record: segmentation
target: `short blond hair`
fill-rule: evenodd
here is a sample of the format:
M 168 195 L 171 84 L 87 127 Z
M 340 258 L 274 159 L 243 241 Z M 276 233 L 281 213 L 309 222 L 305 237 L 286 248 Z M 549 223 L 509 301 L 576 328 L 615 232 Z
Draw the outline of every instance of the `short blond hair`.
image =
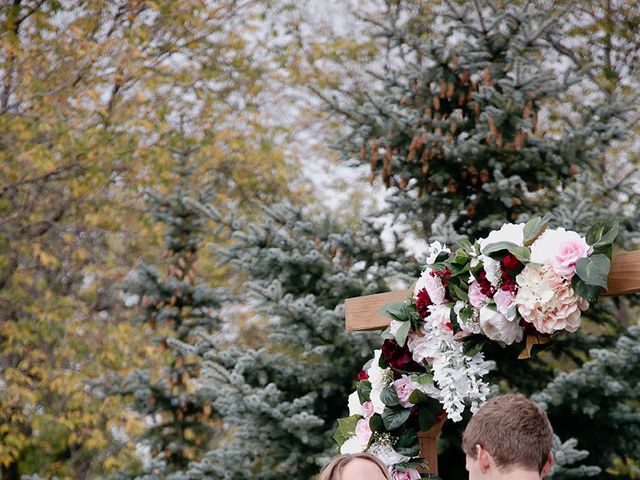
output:
M 521 394 L 509 394 L 497 396 L 491 399 L 480 408 L 472 417 L 464 432 L 462 440 L 462 447 L 465 453 L 475 459 L 477 456 L 476 445 L 482 446 L 493 458 L 499 468 L 518 466 L 524 469 L 542 471 L 551 450 L 553 432 L 546 414 L 539 406 Z
M 342 479 L 342 472 L 347 464 L 356 459 L 361 459 L 370 461 L 380 468 L 386 479 L 391 480 L 391 477 L 385 464 L 379 459 L 373 455 L 365 452 L 366 453 L 345 454 L 335 457 L 326 465 L 322 469 L 318 480 L 348 480 L 346 479 Z

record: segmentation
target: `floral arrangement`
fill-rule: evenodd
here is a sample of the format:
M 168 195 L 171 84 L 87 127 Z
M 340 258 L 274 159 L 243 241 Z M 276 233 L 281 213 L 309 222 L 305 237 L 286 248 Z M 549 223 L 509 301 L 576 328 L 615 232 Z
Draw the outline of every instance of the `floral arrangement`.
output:
M 546 228 L 551 216 L 537 217 L 524 224 L 508 224 L 472 244 L 464 240 L 454 252 L 437 241 L 430 245 L 426 266 L 407 301 L 387 306 L 384 311 L 391 319 L 390 327 L 383 333 L 384 343 L 359 373 L 356 391 L 349 396 L 349 417 L 340 419 L 335 437 L 342 454 L 369 451 L 387 464 L 394 480 L 411 480 L 421 478 L 419 469 L 425 466 L 420 457 L 420 448 L 417 432 L 428 430 L 446 417 L 459 422 L 467 404 L 474 413 L 486 399 L 490 387 L 483 379 L 491 367 L 482 350 L 490 341 L 502 346 L 519 345 L 520 358 L 528 358 L 534 345 L 546 344 L 553 335 L 563 331 L 574 332 L 580 327 L 581 315 L 606 287 L 613 244 L 619 229 L 617 223 L 593 225 L 584 237 L 573 231 Z

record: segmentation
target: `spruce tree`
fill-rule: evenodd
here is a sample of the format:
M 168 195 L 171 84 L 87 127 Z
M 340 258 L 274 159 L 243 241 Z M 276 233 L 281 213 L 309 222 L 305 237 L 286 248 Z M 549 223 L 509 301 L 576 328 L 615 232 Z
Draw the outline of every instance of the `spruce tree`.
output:
M 144 322 L 148 329 L 150 347 L 161 354 L 162 364 L 132 371 L 112 386 L 112 394 L 133 396 L 132 408 L 149 422 L 149 426 L 139 440 L 150 447 L 150 454 L 157 459 L 147 470 L 153 474 L 167 474 L 185 469 L 190 461 L 199 459 L 210 445 L 210 441 L 216 431 L 215 420 L 217 416 L 210 403 L 195 390 L 193 381 L 198 378 L 201 365 L 200 358 L 183 347 L 197 340 L 199 332 L 215 332 L 220 324 L 216 313 L 224 297 L 224 293 L 200 280 L 197 271 L 197 260 L 207 228 L 207 219 L 185 201 L 190 198 L 205 202 L 213 199 L 213 193 L 209 188 L 197 186 L 200 182 L 195 175 L 197 166 L 192 156 L 196 148 L 175 149 L 170 147 L 175 156 L 174 180 L 175 184 L 171 192 L 165 195 L 155 192 L 148 192 L 149 207 L 154 219 L 164 226 L 167 263 L 161 267 L 143 263 L 130 275 L 124 287 L 125 297 L 136 301 L 138 312 L 136 321 Z
M 238 219 L 228 222 L 233 231 L 233 246 L 218 253 L 249 277 L 240 299 L 256 311 L 255 321 L 242 335 L 245 343 L 222 347 L 219 339 L 208 338 L 213 347 L 205 354 L 201 380 L 201 390 L 224 418 L 227 429 L 227 441 L 190 470 L 194 478 L 257 479 L 309 479 L 319 471 L 321 461 L 335 454 L 336 448 L 331 439 L 336 419 L 344 414 L 347 397 L 353 387 L 358 372 L 379 340 L 378 334 L 345 333 L 343 302 L 345 298 L 388 291 L 394 279 L 407 282 L 415 267 L 404 259 L 402 249 L 386 249 L 380 238 L 380 231 L 367 223 L 349 229 L 326 216 L 305 215 L 301 209 L 285 203 L 264 208 L 265 220 L 259 223 L 244 223 Z M 214 210 L 203 208 L 212 215 Z

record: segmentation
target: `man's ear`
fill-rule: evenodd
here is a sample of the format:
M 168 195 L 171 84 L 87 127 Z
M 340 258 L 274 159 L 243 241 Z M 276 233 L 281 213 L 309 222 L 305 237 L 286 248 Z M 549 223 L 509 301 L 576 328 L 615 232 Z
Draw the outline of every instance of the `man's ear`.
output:
M 483 474 L 490 470 L 493 464 L 493 460 L 489 452 L 478 443 L 476 446 L 476 452 L 478 464 L 480 470 Z
M 547 460 L 541 472 L 541 478 L 545 478 L 550 472 L 554 464 L 554 457 L 552 452 L 550 452 L 548 456 Z

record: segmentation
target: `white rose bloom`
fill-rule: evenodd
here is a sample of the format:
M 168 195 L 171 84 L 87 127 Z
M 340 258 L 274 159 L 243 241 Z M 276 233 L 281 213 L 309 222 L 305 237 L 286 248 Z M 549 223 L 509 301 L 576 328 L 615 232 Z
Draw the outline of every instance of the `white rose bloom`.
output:
M 370 395 L 370 399 L 373 405 L 375 413 L 382 414 L 384 411 L 385 405 L 381 399 L 381 394 L 383 390 L 383 387 L 376 387 L 371 389 Z
M 340 454 L 353 454 L 362 453 L 366 448 L 367 444 L 362 442 L 357 436 L 353 436 L 347 440 L 342 445 L 340 449 Z
M 523 328 L 515 321 L 510 321 L 503 315 L 492 308 L 486 306 L 480 309 L 480 325 L 485 335 L 495 341 L 509 345 L 515 342 L 521 341 L 523 337 Z
M 490 282 L 492 286 L 496 287 L 500 284 L 502 271 L 501 270 L 499 261 L 495 260 L 490 257 L 485 255 L 481 255 L 480 258 L 483 263 L 484 269 L 486 273 L 486 279 Z
M 551 264 L 552 261 L 560 244 L 566 241 L 578 240 L 582 239 L 577 232 L 567 231 L 563 228 L 559 228 L 557 229 L 547 229 L 541 234 L 531 246 L 530 262 L 541 264 Z
M 413 334 L 409 334 L 407 342 L 408 347 L 412 354 L 413 361 L 420 363 L 426 360 L 427 362 L 431 363 L 433 359 L 432 354 L 432 349 L 429 344 L 429 339 L 424 336 L 420 336 Z
M 450 324 L 450 320 L 451 308 L 444 304 L 439 305 L 433 305 L 428 308 L 430 314 L 425 320 L 446 330 L 452 330 L 446 325 Z
M 490 232 L 490 233 L 486 238 L 480 239 L 478 241 L 481 251 L 488 245 L 505 241 L 513 243 L 519 246 L 523 246 L 524 240 L 524 236 L 523 231 L 525 224 L 521 223 L 522 224 L 504 224 L 499 230 Z
M 359 399 L 357 391 L 350 394 L 348 398 L 349 416 L 355 415 L 359 415 L 364 417 L 364 411 Z
M 385 370 L 379 367 L 379 362 L 381 355 L 381 350 L 377 348 L 374 352 L 374 357 L 372 361 L 371 365 L 367 371 L 367 373 L 369 380 L 373 387 L 378 386 L 384 386 L 385 376 Z

